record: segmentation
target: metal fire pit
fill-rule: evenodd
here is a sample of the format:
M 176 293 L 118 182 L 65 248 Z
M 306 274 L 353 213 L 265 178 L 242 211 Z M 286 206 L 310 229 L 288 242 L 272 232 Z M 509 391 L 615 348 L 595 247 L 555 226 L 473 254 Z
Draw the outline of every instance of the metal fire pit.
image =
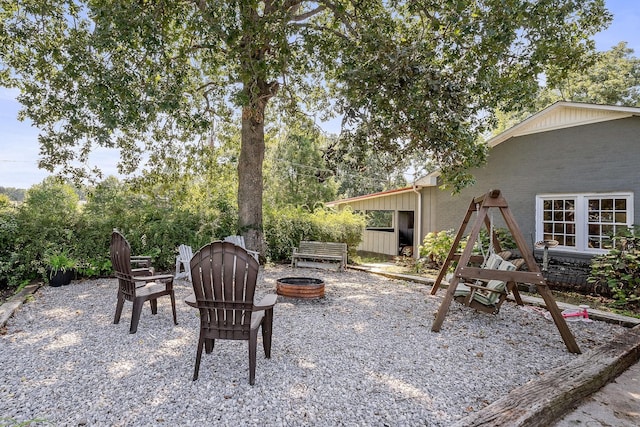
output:
M 295 298 L 320 298 L 324 297 L 324 290 L 325 286 L 323 280 L 315 278 L 299 277 L 289 277 L 278 279 L 276 283 L 276 291 L 278 295 Z

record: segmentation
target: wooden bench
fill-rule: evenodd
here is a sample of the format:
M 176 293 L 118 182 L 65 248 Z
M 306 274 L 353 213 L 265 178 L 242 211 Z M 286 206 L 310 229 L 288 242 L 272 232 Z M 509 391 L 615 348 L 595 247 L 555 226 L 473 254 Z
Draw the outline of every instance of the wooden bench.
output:
M 293 247 L 293 252 L 291 257 L 292 267 L 308 267 L 328 269 L 335 268 L 337 263 L 337 270 L 341 271 L 346 268 L 347 260 L 347 247 L 346 243 L 307 241 L 301 241 L 298 248 Z

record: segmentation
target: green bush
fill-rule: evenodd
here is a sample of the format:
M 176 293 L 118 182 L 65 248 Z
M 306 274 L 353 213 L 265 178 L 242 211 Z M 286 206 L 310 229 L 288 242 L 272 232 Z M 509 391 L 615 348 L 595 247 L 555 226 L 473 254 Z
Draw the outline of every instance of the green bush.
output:
M 455 239 L 455 232 L 452 230 L 443 230 L 438 232 L 430 232 L 424 237 L 422 245 L 420 245 L 418 249 L 420 258 L 423 258 L 435 268 L 440 268 L 444 263 L 450 251 Z
M 76 191 L 67 184 L 50 178 L 28 190 L 24 203 L 16 208 L 6 198 L 0 198 L 0 282 L 19 284 L 29 280 L 46 277 L 46 268 L 55 254 L 64 254 L 76 261 L 75 268 L 81 277 L 92 277 L 112 274 L 109 252 L 110 238 L 113 228 L 122 232 L 131 245 L 133 255 L 151 255 L 155 269 L 162 271 L 171 270 L 175 264 L 175 255 L 180 244 L 190 245 L 195 251 L 205 244 L 238 233 L 238 215 L 234 197 L 227 191 L 211 191 L 206 182 L 194 182 L 187 195 L 179 198 L 154 193 L 153 189 L 135 188 L 114 178 L 108 178 L 94 188 L 87 190 L 87 203 L 79 203 Z M 289 259 L 292 248 L 302 240 L 313 240 L 345 242 L 353 252 L 361 240 L 365 224 L 364 217 L 349 210 L 339 211 L 320 208 L 312 212 L 299 208 L 266 209 L 264 234 L 267 245 L 266 257 L 276 261 Z
M 18 234 L 17 211 L 6 195 L 2 194 L 0 197 L 0 286 L 6 286 L 11 282 L 15 284 L 14 273 L 19 257 L 15 250 L 16 239 Z
M 279 261 L 290 259 L 292 248 L 298 246 L 299 242 L 303 240 L 337 242 L 347 243 L 350 253 L 355 253 L 355 249 L 361 241 L 365 225 L 364 217 L 349 210 L 316 209 L 313 214 L 302 208 L 290 208 L 267 209 L 264 217 L 265 227 L 264 233 L 267 246 L 267 256 L 270 260 Z
M 620 308 L 630 309 L 640 307 L 640 238 L 635 231 L 614 237 L 614 248 L 609 253 L 593 257 L 591 261 L 591 270 L 587 282 L 593 285 L 596 293 L 606 297 L 612 297 Z
M 502 250 L 509 250 L 516 249 L 517 245 L 509 230 L 506 228 L 494 228 L 495 233 Z M 479 238 L 483 248 L 486 251 L 490 244 L 489 233 L 486 228 L 482 228 L 479 234 Z
M 19 255 L 21 261 L 15 265 L 14 279 L 33 279 L 37 277 L 46 278 L 45 254 L 60 252 L 65 252 L 76 259 L 75 246 L 77 241 L 76 228 L 79 216 L 78 207 L 79 198 L 71 185 L 49 178 L 41 183 L 32 187 L 27 191 L 24 203 L 18 208 L 17 219 L 18 233 L 16 237 L 14 249 Z

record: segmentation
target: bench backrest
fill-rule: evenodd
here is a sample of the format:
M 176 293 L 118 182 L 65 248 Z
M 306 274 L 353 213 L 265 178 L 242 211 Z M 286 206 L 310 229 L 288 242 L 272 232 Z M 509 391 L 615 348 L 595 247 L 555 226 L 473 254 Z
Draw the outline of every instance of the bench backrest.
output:
M 347 247 L 346 243 L 332 242 L 304 241 L 301 241 L 299 247 L 299 252 L 304 253 L 322 255 L 342 255 L 346 253 Z

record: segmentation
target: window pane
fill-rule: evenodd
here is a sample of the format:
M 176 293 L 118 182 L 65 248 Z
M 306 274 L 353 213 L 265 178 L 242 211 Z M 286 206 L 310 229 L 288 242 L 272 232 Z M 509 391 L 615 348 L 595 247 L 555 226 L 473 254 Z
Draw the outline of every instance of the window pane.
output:
M 588 229 L 588 234 L 591 235 L 600 235 L 600 225 L 596 224 L 589 224 Z
M 544 221 L 551 221 L 552 219 L 552 212 L 550 211 L 544 211 L 543 218 Z
M 551 233 L 553 230 L 553 224 L 551 223 L 545 223 L 543 232 L 546 233 Z
M 561 211 L 558 211 L 554 212 L 554 220 L 557 221 L 563 221 L 564 217 L 563 212 Z
M 598 199 L 589 199 L 588 203 L 589 211 L 598 211 L 600 208 L 600 200 Z
M 626 212 L 616 212 L 615 217 L 615 222 L 621 224 L 626 224 L 627 220 L 627 216 Z
M 565 240 L 565 246 L 568 246 L 575 247 L 575 237 L 573 236 L 567 236 Z
M 563 210 L 564 201 L 562 200 L 554 200 L 553 205 L 553 209 L 556 210 Z
M 602 199 L 601 202 L 601 209 L 604 210 L 613 210 L 613 199 Z
M 544 200 L 543 203 L 543 209 L 546 210 L 551 210 L 552 208 L 552 201 L 550 200 Z
M 566 230 L 567 234 L 575 234 L 575 224 L 573 223 L 568 223 L 570 224 L 566 224 Z
M 626 211 L 627 207 L 626 199 L 616 199 L 615 202 L 615 208 L 617 211 L 622 210 Z
M 557 234 L 563 234 L 564 232 L 564 224 L 562 223 L 556 223 L 554 226 L 554 233 Z
M 389 210 L 367 210 L 367 229 L 393 229 L 393 211 Z

